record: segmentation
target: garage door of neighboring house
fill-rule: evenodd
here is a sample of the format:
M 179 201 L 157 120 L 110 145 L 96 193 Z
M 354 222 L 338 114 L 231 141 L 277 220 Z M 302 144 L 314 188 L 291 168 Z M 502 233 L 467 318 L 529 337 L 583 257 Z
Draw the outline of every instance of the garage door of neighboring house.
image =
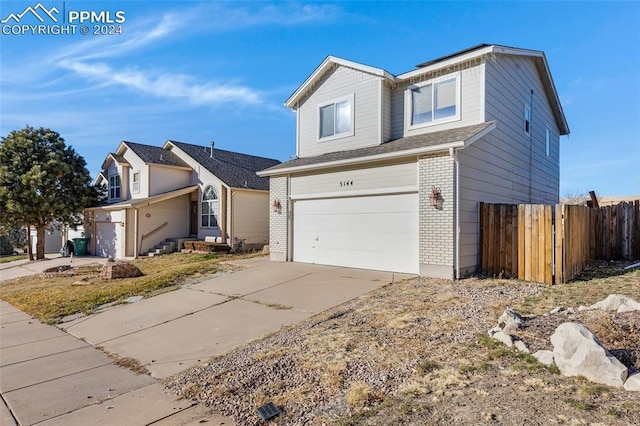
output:
M 116 227 L 116 223 L 96 223 L 96 256 L 105 257 L 111 257 L 116 258 L 116 244 L 117 240 Z
M 414 193 L 387 195 L 326 199 L 303 200 L 295 201 L 293 208 L 293 261 L 311 263 L 410 273 L 419 273 L 418 248 L 418 196 Z

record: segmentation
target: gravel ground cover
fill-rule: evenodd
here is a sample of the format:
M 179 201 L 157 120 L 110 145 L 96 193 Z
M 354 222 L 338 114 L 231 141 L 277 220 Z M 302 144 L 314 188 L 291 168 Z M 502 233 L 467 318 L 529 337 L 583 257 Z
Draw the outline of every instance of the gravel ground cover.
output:
M 639 371 L 640 321 L 637 314 L 604 314 L 563 311 L 554 315 L 542 316 L 555 303 L 590 304 L 619 289 L 640 301 L 640 270 L 627 273 L 592 274 L 578 283 L 551 287 L 511 280 L 470 278 L 456 282 L 419 278 L 389 285 L 257 341 L 253 342 L 168 379 L 165 384 L 180 396 L 195 400 L 234 419 L 240 425 L 335 425 L 516 424 L 537 425 L 560 424 L 640 424 L 640 394 L 591 383 L 581 378 L 563 378 L 554 367 L 544 367 L 527 354 L 518 353 L 489 338 L 486 331 L 495 325 L 501 312 L 508 306 L 527 314 L 529 318 L 520 336 L 532 350 L 551 348 L 548 338 L 559 324 L 568 320 L 581 321 L 632 371 Z M 284 411 L 280 416 L 269 422 L 262 422 L 255 409 L 270 400 Z M 614 272 L 624 265 L 613 265 Z

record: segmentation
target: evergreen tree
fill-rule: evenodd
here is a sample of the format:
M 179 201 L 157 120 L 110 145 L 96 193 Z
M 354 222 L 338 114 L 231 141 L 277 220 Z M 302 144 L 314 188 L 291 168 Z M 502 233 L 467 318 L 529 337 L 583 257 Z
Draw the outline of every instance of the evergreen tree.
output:
M 33 226 L 37 231 L 36 259 L 44 259 L 44 241 L 46 228 L 55 220 L 61 223 L 71 223 L 84 208 L 95 203 L 95 191 L 91 186 L 91 180 L 84 158 L 77 154 L 73 148 L 66 146 L 64 140 L 57 132 L 44 128 L 35 129 L 28 126 L 23 129 L 11 131 L 8 136 L 3 137 L 0 146 L 0 227 Z

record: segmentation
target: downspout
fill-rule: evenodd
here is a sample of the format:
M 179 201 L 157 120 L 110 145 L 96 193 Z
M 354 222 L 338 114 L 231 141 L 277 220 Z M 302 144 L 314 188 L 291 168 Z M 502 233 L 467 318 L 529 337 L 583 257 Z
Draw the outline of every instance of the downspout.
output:
M 138 252 L 139 246 L 138 242 L 139 220 L 139 209 L 136 207 L 134 207 L 134 258 L 138 259 Z
M 289 173 L 287 176 L 287 185 L 286 189 L 287 199 L 287 245 L 287 250 L 286 261 L 293 261 L 293 213 L 292 215 L 293 202 L 290 196 L 290 185 L 291 177 Z
M 234 239 L 235 231 L 234 233 L 235 221 L 233 215 L 233 210 L 234 204 L 233 200 L 234 196 L 237 192 L 230 188 L 230 192 L 231 194 L 230 199 L 229 214 L 229 218 L 227 221 L 228 224 L 230 221 L 230 226 L 228 226 L 229 231 L 230 229 L 229 236 L 229 243 L 233 251 L 234 247 L 233 245 L 234 241 Z
M 454 216 L 455 236 L 454 262 L 455 266 L 455 278 L 460 280 L 460 261 L 459 257 L 460 255 L 459 251 L 460 235 L 459 212 L 459 203 L 460 199 L 459 194 L 459 163 L 458 159 L 457 152 L 454 148 L 449 148 L 449 154 L 453 160 L 455 165 L 455 212 Z
M 295 111 L 296 117 L 296 157 L 300 157 L 300 151 L 299 153 L 300 147 L 300 118 L 299 109 L 297 105 L 296 104 L 296 108 L 292 110 Z
M 529 203 L 533 203 L 532 196 L 533 174 L 533 102 L 534 92 L 531 88 L 530 95 L 530 104 L 529 111 L 530 109 L 529 126 L 529 145 L 530 149 L 529 168 Z

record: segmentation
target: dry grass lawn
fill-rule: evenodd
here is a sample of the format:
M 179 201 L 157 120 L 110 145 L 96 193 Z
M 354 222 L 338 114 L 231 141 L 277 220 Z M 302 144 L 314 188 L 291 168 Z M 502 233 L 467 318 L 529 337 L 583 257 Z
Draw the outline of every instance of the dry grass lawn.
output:
M 0 263 L 6 263 L 18 260 L 27 259 L 29 255 L 23 254 L 18 255 L 0 256 Z
M 78 313 L 89 314 L 103 304 L 121 302 L 132 296 L 150 296 L 158 292 L 174 289 L 188 280 L 196 280 L 200 277 L 215 273 L 225 267 L 219 262 L 251 255 L 237 256 L 231 255 L 175 253 L 151 258 L 142 258 L 132 261 L 145 275 L 140 277 L 111 280 L 100 279 L 101 264 L 91 265 L 75 268 L 72 274 L 62 273 L 54 278 L 44 278 L 40 276 L 31 276 L 0 283 L 0 298 L 46 323 L 55 323 L 65 316 Z

